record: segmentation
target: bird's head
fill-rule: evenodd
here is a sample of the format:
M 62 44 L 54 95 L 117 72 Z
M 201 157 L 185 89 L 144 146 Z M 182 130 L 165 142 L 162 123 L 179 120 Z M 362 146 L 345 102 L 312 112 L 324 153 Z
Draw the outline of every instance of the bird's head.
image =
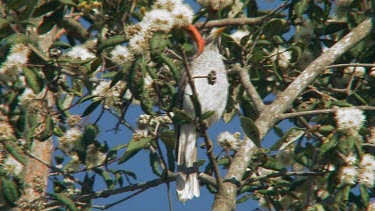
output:
M 223 31 L 224 31 L 225 27 L 217 28 L 212 29 L 210 33 L 206 36 L 203 38 L 201 34 L 194 25 L 191 24 L 186 27 L 185 26 L 185 30 L 194 41 L 196 43 L 197 47 L 197 52 L 195 56 L 193 57 L 198 57 L 203 51 L 205 47 L 205 45 L 209 45 L 213 43 L 218 44 L 219 44 L 220 40 L 220 36 Z

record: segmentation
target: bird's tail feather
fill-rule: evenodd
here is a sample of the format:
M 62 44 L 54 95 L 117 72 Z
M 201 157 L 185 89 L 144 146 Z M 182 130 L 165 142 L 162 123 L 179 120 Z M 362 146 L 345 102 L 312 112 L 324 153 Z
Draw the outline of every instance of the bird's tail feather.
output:
M 178 173 L 176 179 L 177 193 L 179 200 L 183 202 L 194 197 L 199 197 L 200 195 L 198 176 L 198 168 L 196 163 L 197 159 L 196 139 L 198 138 L 196 130 L 195 125 L 191 124 L 185 124 L 180 129 L 178 149 L 178 156 L 177 160 L 178 170 L 177 168 Z

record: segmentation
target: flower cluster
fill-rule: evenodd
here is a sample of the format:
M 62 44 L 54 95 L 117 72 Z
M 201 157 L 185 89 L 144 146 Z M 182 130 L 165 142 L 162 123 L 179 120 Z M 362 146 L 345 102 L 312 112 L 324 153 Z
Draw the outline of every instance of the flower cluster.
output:
M 86 152 L 86 158 L 85 163 L 87 164 L 87 168 L 91 168 L 102 164 L 104 161 L 106 157 L 107 156 L 103 153 L 99 151 L 98 147 L 97 147 L 93 144 L 92 144 L 88 146 Z
M 238 30 L 236 31 L 232 34 L 230 36 L 234 42 L 238 45 L 240 45 L 240 42 L 242 38 L 250 34 L 248 33 L 250 32 L 242 30 Z
M 3 139 L 8 139 L 14 136 L 14 132 L 13 128 L 8 122 L 0 120 L 0 138 Z
M 233 0 L 197 0 L 197 3 L 205 7 L 208 7 L 212 9 L 213 10 L 218 10 L 223 9 L 233 4 Z
M 217 138 L 217 141 L 218 143 L 223 149 L 228 150 L 238 150 L 240 145 L 242 141 L 240 138 L 240 133 L 237 132 L 233 134 L 227 131 L 220 133 Z
M 290 61 L 292 57 L 291 56 L 291 51 L 288 51 L 285 47 L 279 46 L 279 47 L 274 49 L 271 53 L 271 57 L 270 58 L 273 62 L 277 61 L 278 66 L 283 69 L 287 69 L 289 67 Z
M 110 87 L 110 81 L 100 81 L 100 82 L 92 92 L 93 93 L 91 94 L 95 96 L 94 101 L 101 100 L 105 100 L 104 103 L 106 109 L 110 108 L 112 106 L 116 106 L 120 101 L 120 97 L 126 86 L 125 82 L 121 81 L 119 81 L 112 87 Z
M 134 55 L 139 55 L 143 54 L 148 50 L 149 46 L 149 41 L 153 33 L 157 31 L 167 33 L 174 27 L 180 28 L 185 27 L 191 23 L 193 18 L 194 12 L 189 6 L 185 4 L 180 0 L 156 0 L 151 11 L 146 12 L 141 22 L 140 22 L 135 25 L 126 27 L 126 33 L 129 38 L 128 46 L 117 46 L 112 50 L 111 54 L 113 61 L 121 65 L 131 62 L 134 58 Z
M 370 154 L 366 154 L 362 156 L 359 163 L 357 165 L 357 160 L 355 156 L 352 154 L 350 154 L 344 159 L 346 163 L 346 166 L 341 167 L 340 172 L 340 180 L 341 184 L 349 184 L 351 185 L 356 184 L 357 180 L 359 184 L 362 184 L 370 188 L 374 187 L 375 173 L 375 161 L 374 156 Z
M 153 127 L 155 128 L 161 126 L 165 126 L 172 123 L 172 121 L 169 116 L 165 115 L 157 116 L 153 116 L 155 117 L 145 114 L 141 114 L 137 122 L 138 128 L 142 130 L 147 129 L 147 127 Z
M 2 168 L 7 172 L 8 175 L 20 176 L 23 171 L 25 166 L 13 157 L 14 156 L 8 155 L 5 160 L 6 161 L 2 164 Z
M 350 130 L 353 131 L 358 131 L 362 126 L 365 120 L 365 116 L 362 111 L 356 108 L 339 108 L 335 113 L 335 118 L 337 125 L 338 129 L 342 131 Z
M 81 46 L 73 46 L 66 54 L 66 55 L 73 59 L 82 60 L 82 61 L 95 58 L 95 55 L 87 50 L 87 49 Z
M 58 139 L 59 143 L 59 148 L 63 151 L 68 154 L 72 152 L 76 147 L 80 137 L 82 136 L 81 131 L 77 128 L 71 128 L 67 130 L 63 136 Z
M 365 185 L 370 188 L 374 186 L 374 182 L 375 176 L 374 172 L 375 170 L 375 160 L 373 155 L 369 154 L 364 154 L 366 155 L 363 155 L 359 164 L 358 178 L 358 182 L 361 184 Z
M 7 81 L 13 81 L 18 78 L 19 73 L 22 71 L 22 67 L 26 66 L 28 61 L 28 58 L 31 52 L 30 48 L 27 45 L 23 44 L 17 44 L 12 46 L 5 62 L 4 62 L 0 68 L 0 80 Z

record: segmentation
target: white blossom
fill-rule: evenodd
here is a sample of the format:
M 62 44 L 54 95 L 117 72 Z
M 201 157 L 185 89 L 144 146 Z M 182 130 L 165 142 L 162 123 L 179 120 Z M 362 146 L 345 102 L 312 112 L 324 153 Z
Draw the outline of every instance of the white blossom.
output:
M 78 139 L 81 137 L 81 131 L 77 128 L 70 128 L 70 129 L 66 131 L 64 135 L 58 139 L 59 141 L 59 148 L 63 151 L 67 153 L 69 153 L 74 149 L 75 149 Z
M 209 7 L 214 10 L 218 10 L 223 9 L 233 4 L 233 0 L 197 0 L 197 3 L 205 7 Z
M 180 28 L 185 27 L 192 23 L 194 15 L 194 11 L 191 8 L 191 7 L 185 4 L 179 4 L 172 10 L 172 14 L 175 26 Z
M 142 21 L 142 22 L 151 23 L 152 27 L 152 30 L 157 31 L 168 32 L 171 30 L 174 21 L 172 15 L 169 11 L 162 9 L 155 9 L 146 13 Z
M 93 144 L 92 144 L 87 147 L 86 156 L 86 160 L 85 162 L 87 166 L 87 168 L 91 168 L 102 164 L 104 162 L 105 158 L 106 157 L 104 153 L 100 152 L 98 148 Z
M 147 32 L 140 32 L 131 37 L 131 38 L 129 41 L 129 48 L 132 54 L 136 55 L 140 55 L 145 53 L 148 49 L 149 45 L 148 42 L 149 38 L 147 34 Z
M 364 116 L 362 111 L 356 108 L 340 108 L 336 110 L 335 115 L 335 119 L 339 130 L 343 130 L 352 129 L 358 131 L 362 126 L 365 120 L 365 116 Z
M 340 171 L 340 182 L 343 184 L 354 184 L 356 183 L 357 171 L 356 167 L 354 166 L 343 166 Z
M 230 132 L 226 131 L 221 133 L 220 133 L 217 138 L 217 141 L 219 145 L 225 149 L 229 149 L 236 150 L 238 149 L 241 142 L 239 139 L 239 134 L 231 134 Z
M 74 59 L 76 59 L 85 60 L 95 58 L 95 55 L 87 50 L 87 49 L 81 46 L 75 46 L 73 47 L 65 54 Z
M 169 11 L 173 11 L 173 10 L 178 8 L 182 4 L 182 0 L 156 0 L 153 6 L 154 9 L 164 9 Z
M 364 155 L 363 155 L 359 164 L 359 168 L 360 167 L 362 171 L 374 171 L 375 169 L 375 163 L 374 156 L 370 154 L 366 154 Z
M 23 92 L 19 97 L 19 101 L 20 105 L 27 106 L 32 101 L 35 99 L 36 95 L 31 88 L 26 88 Z
M 347 165 L 353 165 L 357 162 L 357 158 L 354 153 L 351 153 L 347 156 L 346 156 L 344 160 Z
M 278 46 L 280 47 L 274 49 L 271 53 L 271 57 L 270 57 L 272 61 L 276 61 L 280 68 L 284 69 L 288 68 L 291 58 L 291 51 L 288 51 L 285 47 L 281 46 Z
M 8 122 L 4 121 L 1 121 L 0 119 L 0 138 L 2 138 L 6 139 L 10 138 L 14 136 L 13 134 L 14 132 L 13 128 Z
M 134 55 L 129 51 L 128 47 L 123 46 L 119 45 L 117 45 L 111 52 L 111 56 L 112 60 L 118 64 L 122 65 L 127 64 L 134 60 Z
M 358 181 L 359 183 L 364 185 L 370 188 L 372 188 L 374 185 L 375 175 L 373 170 L 371 171 L 359 171 L 358 177 Z
M 250 34 L 248 33 L 250 32 L 242 30 L 238 30 L 236 31 L 232 34 L 230 36 L 233 40 L 235 42 L 239 45 L 242 38 Z
M 18 161 L 12 156 L 8 156 L 5 161 L 4 164 L 4 168 L 8 174 L 13 175 L 19 176 L 23 171 L 24 169 L 24 165 Z

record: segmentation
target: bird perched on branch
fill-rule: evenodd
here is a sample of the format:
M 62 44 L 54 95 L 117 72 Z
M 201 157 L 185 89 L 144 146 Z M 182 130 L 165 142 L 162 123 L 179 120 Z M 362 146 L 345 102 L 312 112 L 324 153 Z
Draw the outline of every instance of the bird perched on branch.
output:
M 202 114 L 208 111 L 215 111 L 215 113 L 206 120 L 209 126 L 220 119 L 225 109 L 227 100 L 228 90 L 228 84 L 226 70 L 220 53 L 218 47 L 220 35 L 224 28 L 216 29 L 212 30 L 209 36 L 203 40 L 197 30 L 190 26 L 189 33 L 197 43 L 197 56 L 191 61 L 190 66 L 191 74 L 197 95 L 198 100 Z M 189 199 L 200 196 L 200 191 L 198 177 L 197 154 L 197 140 L 200 135 L 197 129 L 198 125 L 195 121 L 183 125 L 177 129 L 178 140 L 177 147 L 177 170 L 178 172 L 176 180 L 177 192 L 179 200 L 185 202 Z M 194 119 L 197 117 L 194 106 L 190 96 L 193 95 L 193 91 L 188 82 L 189 78 L 185 76 L 181 90 L 181 108 Z

